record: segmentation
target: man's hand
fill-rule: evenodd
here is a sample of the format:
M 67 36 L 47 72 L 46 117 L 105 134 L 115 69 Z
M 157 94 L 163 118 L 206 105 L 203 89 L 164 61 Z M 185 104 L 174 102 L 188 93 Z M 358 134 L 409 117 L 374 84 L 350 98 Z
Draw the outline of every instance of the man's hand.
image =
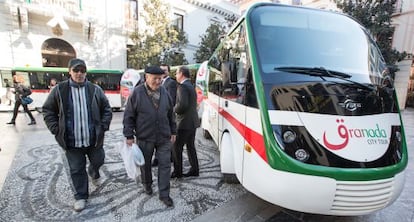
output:
M 173 143 L 175 143 L 176 139 L 176 135 L 171 135 L 171 137 L 170 141 Z

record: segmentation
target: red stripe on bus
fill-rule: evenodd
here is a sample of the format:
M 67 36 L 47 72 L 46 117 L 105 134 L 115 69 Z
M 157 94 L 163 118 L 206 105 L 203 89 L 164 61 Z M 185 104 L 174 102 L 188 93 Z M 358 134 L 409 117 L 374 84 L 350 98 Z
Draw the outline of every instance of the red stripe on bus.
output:
M 104 93 L 107 94 L 120 94 L 120 90 L 111 91 L 105 90 Z
M 267 158 L 265 148 L 264 140 L 263 136 L 255 131 L 248 127 L 222 108 L 219 108 L 217 104 L 209 100 L 205 100 L 213 107 L 217 110 L 219 114 L 223 116 L 233 127 L 235 127 L 238 132 L 245 138 L 246 142 L 252 146 L 252 147 L 258 154 L 263 160 L 267 162 Z

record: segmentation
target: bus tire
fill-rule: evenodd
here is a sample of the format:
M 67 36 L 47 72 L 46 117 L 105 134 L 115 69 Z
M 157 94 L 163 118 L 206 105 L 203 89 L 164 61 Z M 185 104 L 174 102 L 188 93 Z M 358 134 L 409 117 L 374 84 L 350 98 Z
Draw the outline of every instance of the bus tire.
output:
M 210 134 L 207 130 L 203 129 L 203 137 L 206 139 L 212 139 L 211 135 Z
M 223 182 L 229 184 L 239 184 L 240 182 L 235 174 L 226 174 L 224 173 L 222 174 L 223 178 Z

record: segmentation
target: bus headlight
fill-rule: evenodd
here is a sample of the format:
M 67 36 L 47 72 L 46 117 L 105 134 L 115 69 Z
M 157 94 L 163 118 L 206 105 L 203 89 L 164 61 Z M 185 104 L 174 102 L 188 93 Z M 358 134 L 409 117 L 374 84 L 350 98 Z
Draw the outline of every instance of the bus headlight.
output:
M 288 130 L 284 132 L 283 135 L 283 141 L 286 143 L 291 143 L 295 141 L 296 139 L 296 133 L 294 131 Z
M 300 161 L 303 162 L 307 161 L 308 160 L 310 155 L 306 150 L 302 149 L 299 149 L 295 151 L 295 158 Z

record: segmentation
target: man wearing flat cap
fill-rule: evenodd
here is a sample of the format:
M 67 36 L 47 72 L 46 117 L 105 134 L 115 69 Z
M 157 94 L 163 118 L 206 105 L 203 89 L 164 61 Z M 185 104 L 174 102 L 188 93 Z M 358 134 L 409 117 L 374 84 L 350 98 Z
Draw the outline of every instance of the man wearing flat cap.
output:
M 167 91 L 161 84 L 164 72 L 159 66 L 150 66 L 145 69 L 145 83 L 134 88 L 134 90 L 128 100 L 124 113 L 123 126 L 124 124 L 123 133 L 129 146 L 136 142 L 142 151 L 145 161 L 145 165 L 140 168 L 141 172 L 141 180 L 145 193 L 149 195 L 153 194 L 152 185 L 152 179 L 151 162 L 155 150 L 155 155 L 158 160 L 158 183 L 159 199 L 168 207 L 173 206 L 173 202 L 170 196 L 171 151 L 172 145 L 175 141 L 176 131 L 176 125 L 173 110 L 173 102 Z
M 42 108 L 45 123 L 48 128 L 55 137 L 59 145 L 65 150 L 65 154 L 69 165 L 72 182 L 75 192 L 75 202 L 73 206 L 75 211 L 81 211 L 85 208 L 87 200 L 89 196 L 88 189 L 88 174 L 94 186 L 101 186 L 104 182 L 104 177 L 101 177 L 99 170 L 104 163 L 105 154 L 103 148 L 104 136 L 104 132 L 108 130 L 112 119 L 112 112 L 108 100 L 103 91 L 99 86 L 89 82 L 86 78 L 86 73 L 87 69 L 84 61 L 80 59 L 74 58 L 69 61 L 68 65 L 70 78 L 60 83 L 52 89 Z M 88 169 L 86 169 L 86 156 L 89 158 L 89 164 Z

